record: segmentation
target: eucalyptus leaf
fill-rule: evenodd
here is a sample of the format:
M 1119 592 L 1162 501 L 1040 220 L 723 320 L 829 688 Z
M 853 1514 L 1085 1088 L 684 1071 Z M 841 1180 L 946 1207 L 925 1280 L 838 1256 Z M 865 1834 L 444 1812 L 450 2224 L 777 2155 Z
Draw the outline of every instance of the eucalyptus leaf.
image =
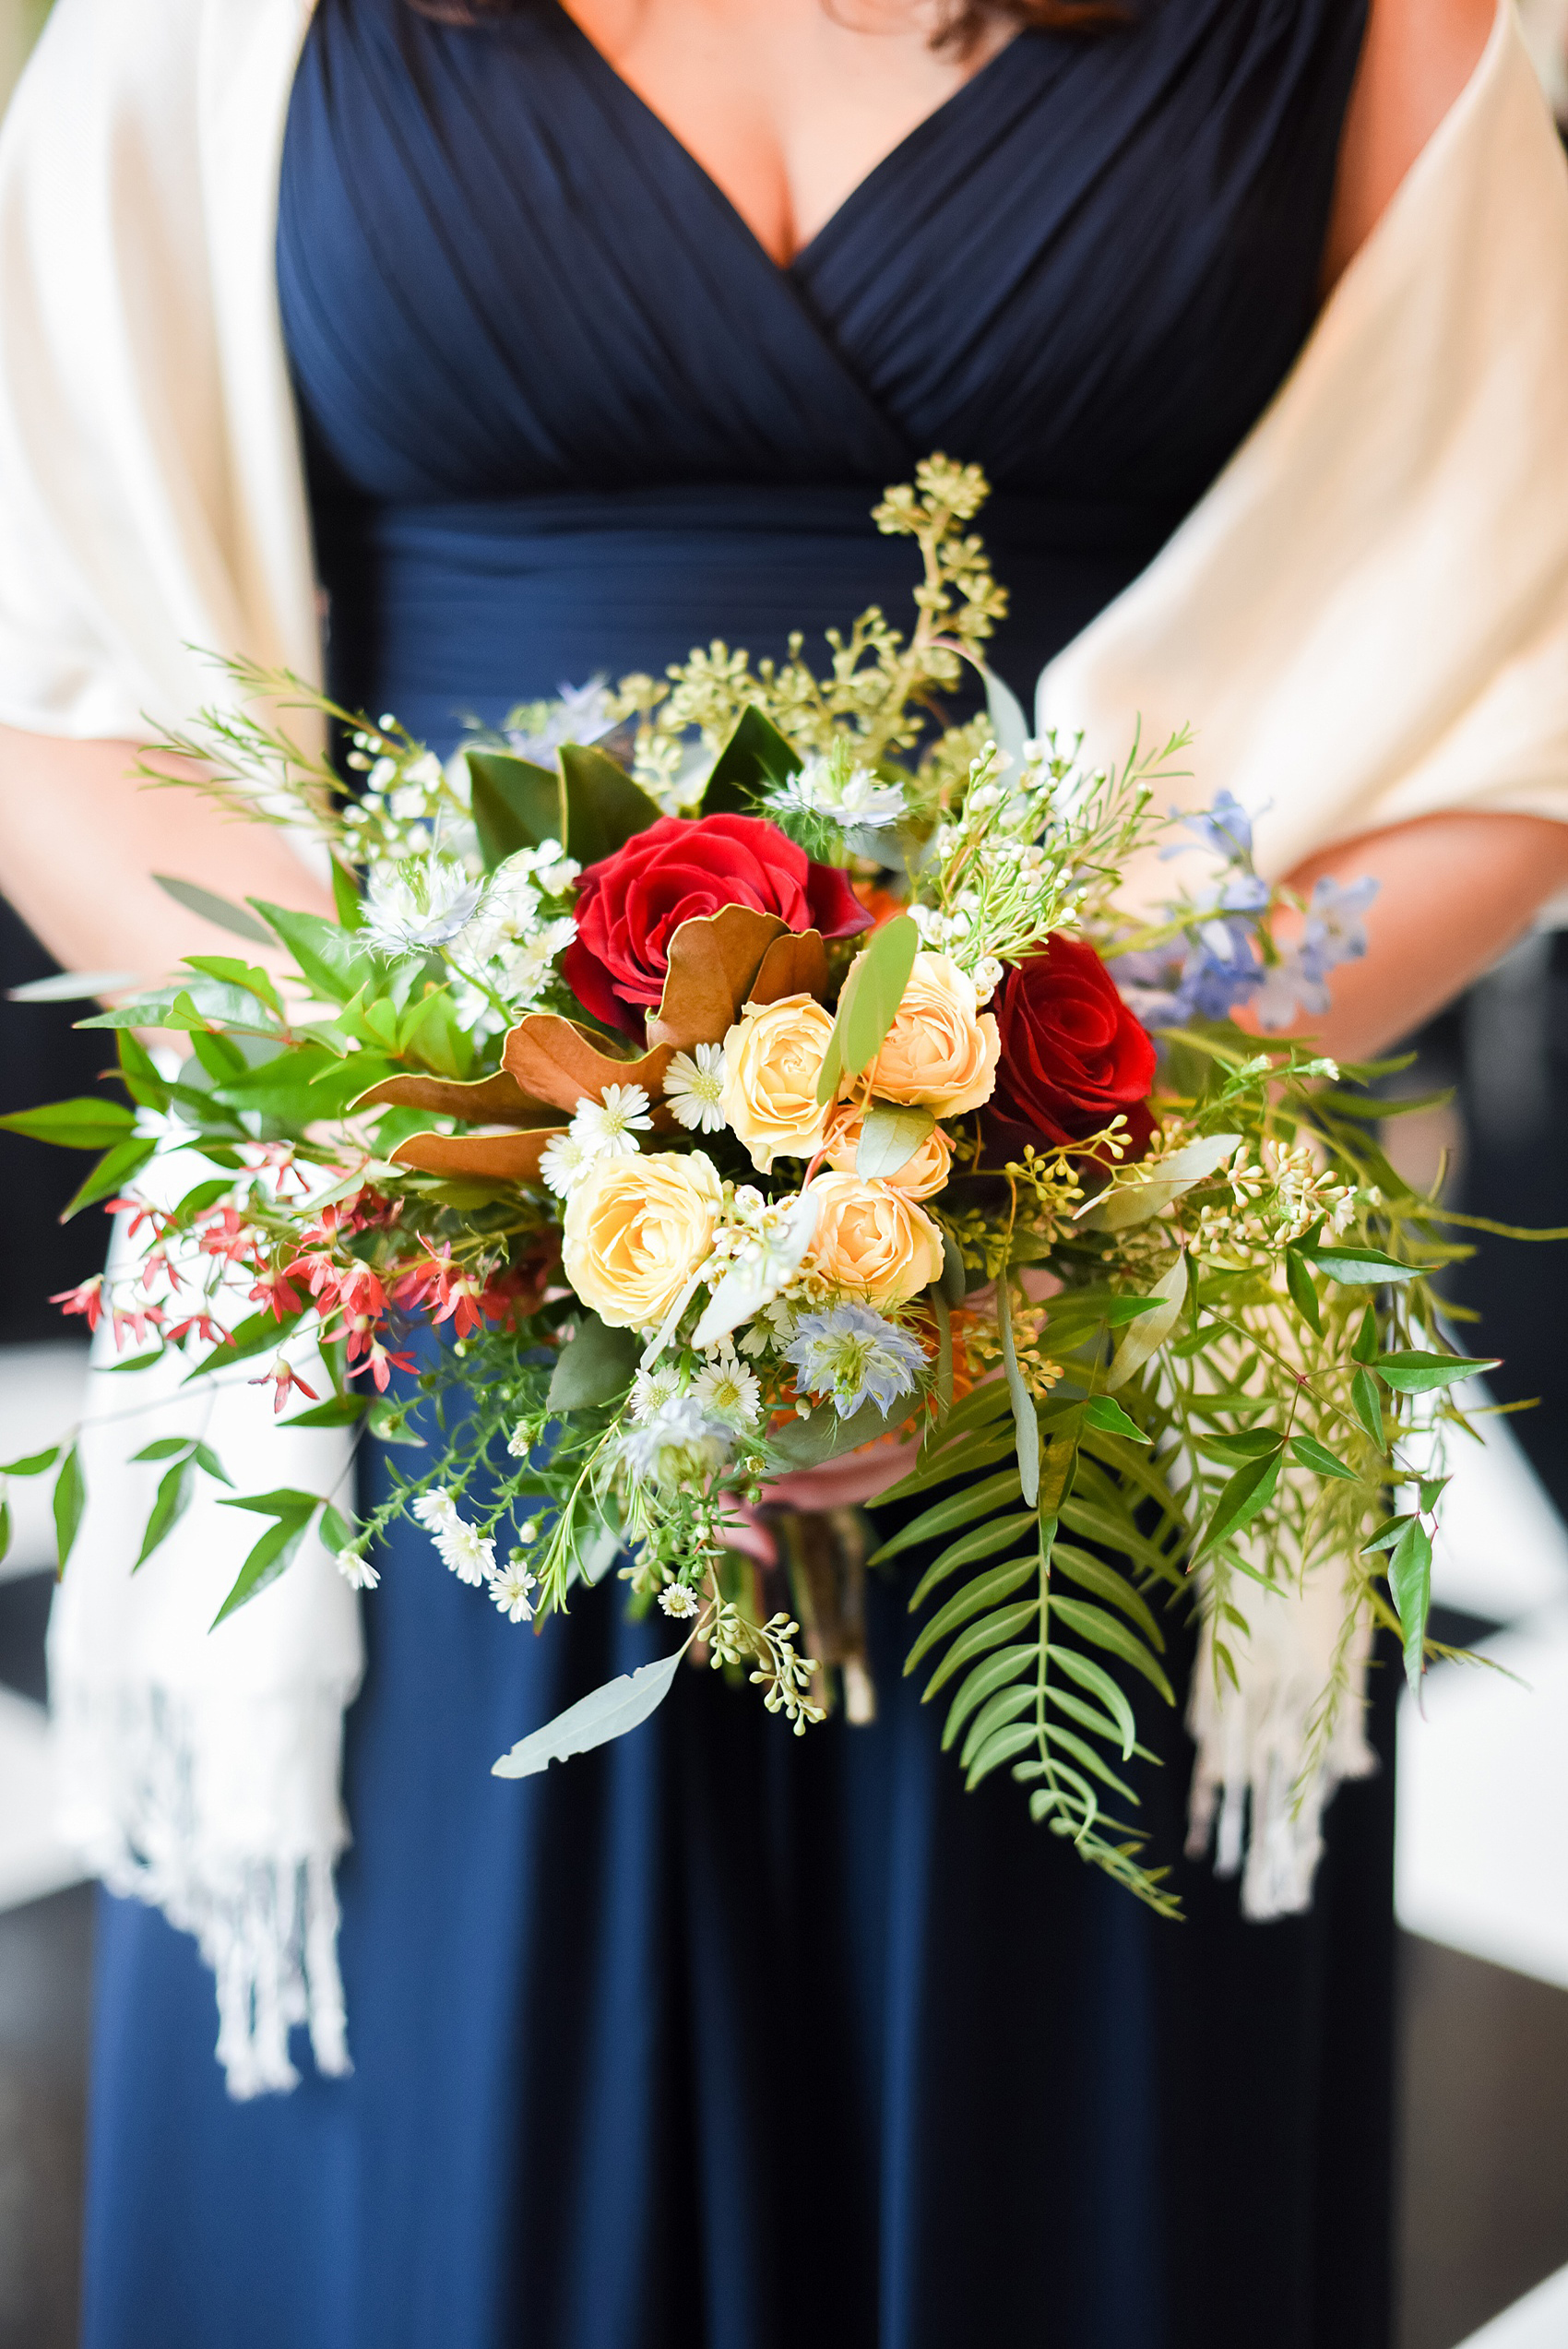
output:
M 856 1155 L 856 1174 L 864 1179 L 887 1179 L 897 1173 L 920 1148 L 935 1127 L 934 1115 L 928 1108 L 873 1101 L 865 1113 Z
M 1170 1338 L 1179 1321 L 1188 1291 L 1188 1261 L 1184 1251 L 1151 1291 L 1146 1301 L 1158 1309 L 1144 1314 L 1131 1324 L 1117 1347 L 1105 1384 L 1108 1391 L 1113 1391 L 1127 1382 Z
M 856 1077 L 875 1060 L 897 1014 L 921 943 L 919 930 L 911 916 L 900 913 L 880 926 L 851 965 L 840 994 L 837 1013 L 817 1088 L 818 1103 L 833 1101 L 843 1076 Z
M 1105 1232 L 1130 1229 L 1158 1213 L 1202 1181 L 1215 1174 L 1241 1144 L 1242 1137 L 1236 1133 L 1202 1137 L 1150 1166 L 1146 1177 L 1109 1191 L 1083 1220 L 1088 1227 Z
M 603 1685 L 516 1745 L 493 1765 L 493 1774 L 504 1778 L 519 1778 L 542 1772 L 552 1761 L 564 1760 L 624 1735 L 647 1719 L 669 1694 L 686 1650 L 684 1646 L 672 1654 Z
M 595 1313 L 584 1312 L 574 1338 L 562 1351 L 552 1374 L 547 1401 L 552 1413 L 606 1405 L 617 1400 L 631 1385 L 642 1351 L 642 1342 L 635 1330 L 609 1327 Z
M 151 877 L 166 895 L 212 924 L 253 943 L 272 946 L 272 933 L 250 912 L 195 883 L 154 872 Z
M 50 1003 L 94 998 L 137 984 L 138 973 L 105 969 L 101 971 L 61 972 L 6 990 L 5 999 L 19 1003 Z

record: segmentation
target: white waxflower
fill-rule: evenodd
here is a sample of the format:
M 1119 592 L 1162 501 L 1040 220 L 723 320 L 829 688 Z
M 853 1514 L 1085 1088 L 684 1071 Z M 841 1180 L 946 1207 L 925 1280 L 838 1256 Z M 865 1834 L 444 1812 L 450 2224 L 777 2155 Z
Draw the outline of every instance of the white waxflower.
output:
M 594 1154 L 572 1131 L 552 1138 L 540 1156 L 540 1172 L 546 1187 L 557 1198 L 566 1198 L 576 1182 L 592 1162 Z
M 490 1579 L 491 1595 L 495 1604 L 512 1624 L 532 1620 L 533 1609 L 529 1595 L 537 1584 L 537 1578 L 527 1569 L 519 1556 L 515 1556 L 506 1567 L 494 1572 Z
M 356 1551 L 346 1547 L 338 1553 L 335 1561 L 339 1571 L 352 1589 L 372 1591 L 377 1588 L 381 1578 L 379 1571 Z
M 971 975 L 976 988 L 977 1002 L 982 1004 L 989 1000 L 1001 982 L 1004 973 L 1002 962 L 992 955 L 980 958 Z
M 667 1616 L 679 1620 L 689 1619 L 699 1612 L 698 1597 L 683 1583 L 673 1581 L 665 1585 L 659 1593 L 659 1605 Z
M 664 1098 L 677 1122 L 688 1131 L 716 1132 L 723 1128 L 725 1121 L 719 1103 L 724 1083 L 724 1057 L 722 1044 L 697 1043 L 691 1053 L 677 1052 L 666 1068 L 663 1085 Z
M 650 1101 L 641 1085 L 612 1085 L 604 1087 L 601 1103 L 582 1098 L 570 1126 L 570 1134 L 591 1157 L 637 1155 L 636 1132 L 651 1129 Z
M 693 1383 L 693 1396 L 703 1408 L 717 1416 L 749 1426 L 755 1426 L 760 1416 L 761 1389 L 755 1374 L 731 1355 L 704 1369 Z
M 473 918 L 483 894 L 483 883 L 471 878 L 458 860 L 438 853 L 373 867 L 364 900 L 364 933 L 372 943 L 398 951 L 412 951 L 445 944 L 457 937 Z

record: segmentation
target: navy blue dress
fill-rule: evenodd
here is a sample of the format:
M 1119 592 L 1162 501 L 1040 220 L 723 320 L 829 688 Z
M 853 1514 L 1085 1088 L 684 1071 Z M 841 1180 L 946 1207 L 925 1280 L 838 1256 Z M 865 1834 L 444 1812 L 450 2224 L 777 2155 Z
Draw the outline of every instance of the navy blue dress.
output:
M 139 1907 L 103 1903 L 84 2331 L 88 2349 L 867 2349 L 1381 2348 L 1386 2338 L 1391 1813 L 1386 1782 L 1340 1795 L 1314 1916 L 1266 1929 L 1239 1924 L 1233 1889 L 1179 1867 L 1190 1921 L 1161 1925 L 1028 1824 L 1016 1788 L 993 1781 L 970 1798 L 900 1668 L 907 1575 L 872 1590 L 879 1721 L 791 1740 L 754 1704 L 695 1673 L 632 1738 L 524 1785 L 489 1776 L 496 1754 L 587 1687 L 668 1646 L 668 1630 L 627 1627 L 612 1585 L 536 1640 L 450 1577 L 410 1529 L 366 1607 L 370 1671 L 349 1723 L 342 1947 L 355 2074 L 280 2098 L 232 2106 L 213 2058 L 213 1995 L 190 1942 Z M 1027 694 L 1041 664 L 1149 562 L 1271 399 L 1311 326 L 1338 135 L 1362 32 L 1363 0 L 1152 0 L 1109 34 L 1024 33 L 880 164 L 788 269 L 774 265 L 719 189 L 551 0 L 469 29 L 432 22 L 396 0 L 320 0 L 293 93 L 283 161 L 278 279 L 307 442 L 334 690 L 448 745 L 460 723 L 601 671 L 653 670 L 719 631 L 758 654 L 908 593 L 909 552 L 870 526 L 873 497 L 932 447 L 985 464 L 997 491 L 982 524 L 1014 599 L 998 665 Z M 1144 1790 L 1159 1854 L 1177 1857 L 1188 1752 L 1171 1722 L 1146 1719 L 1170 1759 Z

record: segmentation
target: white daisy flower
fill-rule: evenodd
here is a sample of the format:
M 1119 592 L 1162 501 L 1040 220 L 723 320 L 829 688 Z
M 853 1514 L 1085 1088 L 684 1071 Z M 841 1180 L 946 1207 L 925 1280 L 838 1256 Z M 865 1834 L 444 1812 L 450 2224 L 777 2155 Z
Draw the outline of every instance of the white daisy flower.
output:
M 576 1181 L 591 1163 L 595 1153 L 571 1130 L 552 1139 L 546 1146 L 540 1157 L 540 1172 L 546 1187 L 556 1197 L 566 1198 Z
M 650 1098 L 640 1085 L 606 1085 L 600 1103 L 582 1097 L 569 1128 L 571 1134 L 592 1157 L 636 1155 L 638 1151 L 637 1132 L 651 1129 Z
M 757 1376 L 731 1354 L 700 1372 L 693 1386 L 694 1398 L 707 1411 L 719 1417 L 754 1427 L 760 1417 L 761 1391 Z
M 679 1374 L 673 1365 L 664 1365 L 647 1370 L 639 1370 L 634 1380 L 630 1401 L 630 1414 L 637 1425 L 646 1425 L 679 1390 Z
M 673 1581 L 665 1585 L 659 1593 L 659 1605 L 667 1616 L 679 1620 L 688 1619 L 699 1613 L 699 1599 L 684 1583 Z
M 460 1517 L 451 1494 L 434 1491 L 420 1496 L 411 1505 L 412 1515 L 431 1534 L 434 1544 L 444 1562 L 465 1584 L 482 1585 L 494 1570 L 493 1539 L 481 1535 Z
M 527 1569 L 519 1556 L 515 1556 L 507 1566 L 493 1574 L 490 1580 L 491 1595 L 494 1603 L 512 1624 L 532 1620 L 533 1609 L 529 1595 L 537 1584 L 537 1578 Z
M 663 1088 L 665 1100 L 677 1121 L 685 1130 L 710 1133 L 721 1130 L 725 1122 L 719 1104 L 724 1080 L 724 1057 L 721 1044 L 697 1043 L 692 1053 L 677 1052 L 666 1068 Z
M 378 1587 L 381 1577 L 379 1571 L 368 1560 L 351 1548 L 345 1548 L 338 1553 L 335 1561 L 339 1571 L 352 1589 L 373 1591 Z
M 460 1522 L 454 1499 L 450 1494 L 441 1490 L 433 1490 L 418 1496 L 411 1505 L 411 1513 L 419 1523 L 433 1533 L 449 1531 Z

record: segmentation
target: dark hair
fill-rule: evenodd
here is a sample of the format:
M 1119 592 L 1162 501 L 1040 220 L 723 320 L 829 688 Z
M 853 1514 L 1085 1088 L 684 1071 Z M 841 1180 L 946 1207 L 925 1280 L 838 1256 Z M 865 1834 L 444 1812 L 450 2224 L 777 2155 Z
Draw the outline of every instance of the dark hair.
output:
M 966 50 L 977 40 L 989 21 L 1009 20 L 1020 26 L 1082 32 L 1125 22 L 1125 10 L 1119 0 L 949 0 L 932 39 L 932 47 Z M 418 12 L 449 23 L 470 24 L 521 12 L 530 0 L 410 0 Z

